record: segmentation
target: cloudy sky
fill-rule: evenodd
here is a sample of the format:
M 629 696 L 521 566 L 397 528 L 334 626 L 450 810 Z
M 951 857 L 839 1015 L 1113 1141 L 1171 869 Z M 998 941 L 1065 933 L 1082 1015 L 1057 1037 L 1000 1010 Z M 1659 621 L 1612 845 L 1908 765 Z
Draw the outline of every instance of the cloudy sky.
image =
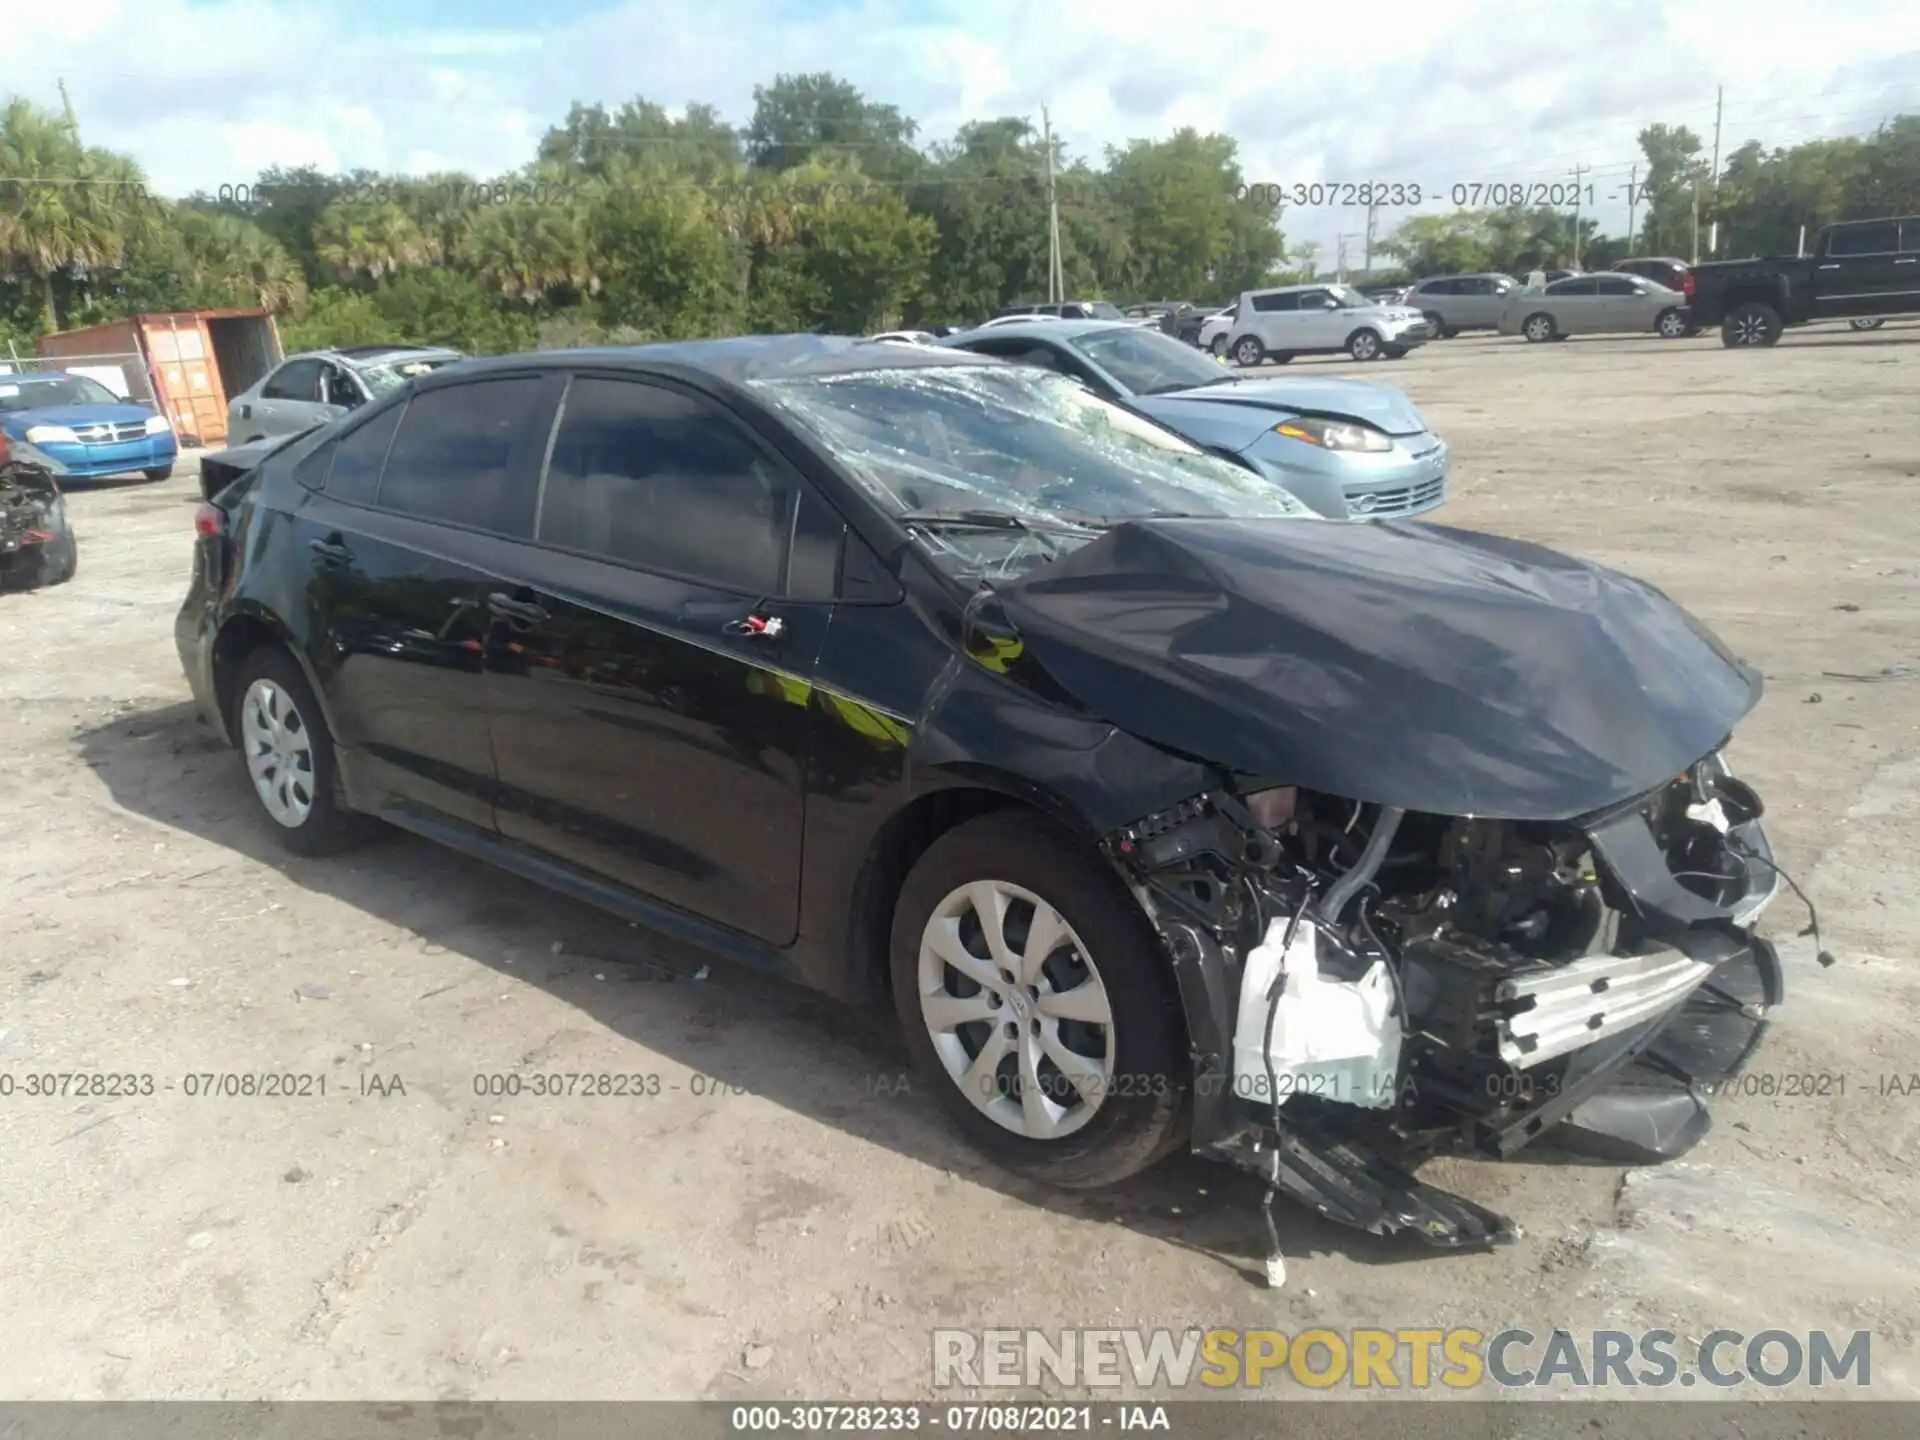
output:
M 1249 180 L 1287 182 L 1373 180 L 1422 185 L 1435 211 L 1455 183 L 1551 183 L 1586 165 L 1605 226 L 1618 232 L 1638 127 L 1652 121 L 1686 124 L 1711 137 L 1716 86 L 1725 86 L 1723 153 L 1754 137 L 1771 144 L 1864 131 L 1899 110 L 1920 111 L 1920 4 L 1909 0 L 1376 1 L 1363 7 L 1080 0 L 407 0 L 79 0 L 70 6 L 9 0 L 0 33 L 0 87 L 54 106 L 64 77 L 86 140 L 132 154 L 164 194 L 245 182 L 268 164 L 496 173 L 521 163 L 574 98 L 615 104 L 639 94 L 670 107 L 706 100 L 740 123 L 750 115 L 753 85 L 780 71 L 831 70 L 919 119 L 923 138 L 945 138 L 967 119 L 1038 112 L 1044 103 L 1072 153 L 1098 158 L 1104 145 L 1193 125 L 1237 137 Z M 1289 240 L 1319 241 L 1329 262 L 1339 236 L 1363 229 L 1363 211 L 1322 207 L 1287 214 Z

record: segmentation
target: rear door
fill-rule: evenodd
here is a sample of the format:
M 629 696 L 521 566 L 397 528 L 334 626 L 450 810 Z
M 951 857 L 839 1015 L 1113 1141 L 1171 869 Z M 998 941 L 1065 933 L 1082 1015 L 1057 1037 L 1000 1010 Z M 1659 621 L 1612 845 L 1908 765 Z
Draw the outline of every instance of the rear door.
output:
M 1596 303 L 1594 307 L 1593 328 L 1598 331 L 1629 332 L 1652 330 L 1654 313 L 1651 290 L 1644 283 L 1623 275 L 1603 275 L 1595 278 Z
M 337 441 L 320 494 L 300 511 L 297 544 L 311 566 L 307 597 L 316 672 L 320 674 L 360 804 L 414 806 L 485 828 L 493 828 L 495 768 L 487 714 L 482 648 L 489 624 L 487 598 L 497 586 L 488 567 L 496 559 L 516 491 L 529 491 L 540 466 L 557 378 L 533 374 L 481 379 L 424 390 L 402 405 L 382 407 Z
M 1455 293 L 1449 303 L 1453 323 L 1459 328 L 1483 328 L 1497 326 L 1500 317 L 1501 301 L 1497 296 L 1493 278 L 1486 276 L 1470 276 L 1451 282 Z
M 1269 352 L 1292 353 L 1304 347 L 1299 330 L 1298 292 L 1253 294 L 1250 299 L 1250 313 L 1239 316 L 1234 328 L 1248 330 L 1258 336 Z
M 796 934 L 809 719 L 809 679 L 832 613 L 832 583 L 791 578 L 788 553 L 824 507 L 787 462 L 716 399 L 665 381 L 581 370 L 567 386 L 528 537 L 513 550 L 510 575 L 489 594 L 488 691 L 499 770 L 501 831 L 614 882 L 778 946 Z
M 1545 308 L 1553 315 L 1557 329 L 1563 334 L 1591 333 L 1596 327 L 1601 300 L 1594 277 L 1581 276 L 1555 281 L 1545 288 Z
M 233 427 L 241 433 L 241 443 L 256 438 L 267 438 L 301 431 L 329 417 L 321 409 L 322 362 L 313 358 L 297 358 L 286 362 L 265 379 L 256 399 L 240 403 Z
M 1873 315 L 1899 308 L 1920 282 L 1906 277 L 1914 267 L 1901 265 L 1901 222 L 1891 219 L 1836 226 L 1829 230 L 1826 250 L 1816 263 L 1813 315 L 1817 318 Z

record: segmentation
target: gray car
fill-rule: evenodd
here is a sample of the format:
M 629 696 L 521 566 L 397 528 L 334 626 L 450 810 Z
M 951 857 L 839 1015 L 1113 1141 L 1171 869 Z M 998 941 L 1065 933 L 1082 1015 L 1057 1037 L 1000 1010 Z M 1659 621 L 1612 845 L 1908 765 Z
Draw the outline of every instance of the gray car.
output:
M 1393 387 L 1360 380 L 1241 376 L 1218 361 L 1156 330 L 1096 320 L 1057 320 L 1027 325 L 1005 324 L 947 338 L 942 345 L 1068 373 L 1098 393 L 1137 410 L 1208 450 L 1237 457 L 1327 518 L 1342 520 L 1411 516 L 1436 509 L 1447 499 L 1448 447 L 1430 429 L 1410 399 Z
M 1554 282 L 1539 290 L 1523 289 L 1509 293 L 1499 327 L 1502 335 L 1524 335 L 1529 342 L 1540 343 L 1578 334 L 1623 333 L 1653 333 L 1665 338 L 1681 338 L 1692 330 L 1686 296 L 1646 278 L 1629 274 L 1604 272 L 1576 276 Z
M 1465 330 L 1493 330 L 1499 326 L 1508 294 L 1519 288 L 1520 282 L 1510 275 L 1496 271 L 1477 274 L 1433 277 L 1423 280 L 1406 293 L 1401 303 L 1422 311 L 1437 338 L 1444 339 Z
M 465 357 L 460 351 L 437 347 L 370 345 L 294 354 L 228 403 L 228 437 L 233 444 L 298 433 L 333 419 L 399 387 L 409 379 Z

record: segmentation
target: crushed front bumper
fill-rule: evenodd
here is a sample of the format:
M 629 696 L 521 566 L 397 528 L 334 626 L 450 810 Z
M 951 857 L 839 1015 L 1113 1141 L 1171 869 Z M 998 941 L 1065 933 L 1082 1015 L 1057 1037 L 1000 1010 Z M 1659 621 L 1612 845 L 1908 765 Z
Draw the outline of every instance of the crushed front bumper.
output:
M 1472 1247 L 1512 1240 L 1520 1231 L 1508 1217 L 1419 1181 L 1414 1172 L 1425 1160 L 1446 1153 L 1501 1160 L 1536 1142 L 1612 1164 L 1659 1163 L 1687 1152 L 1710 1128 L 1709 1096 L 1742 1068 L 1763 1038 L 1770 1014 L 1784 999 L 1784 975 L 1775 945 L 1751 931 L 1779 884 L 1755 797 L 1735 780 L 1717 755 L 1702 762 L 1704 773 L 1752 806 L 1721 831 L 1751 862 L 1742 892 L 1717 903 L 1682 885 L 1671 871 L 1644 803 L 1623 806 L 1577 823 L 1638 938 L 1626 950 L 1498 977 L 1489 986 L 1479 1022 L 1491 1068 L 1472 1073 L 1411 1058 L 1400 1071 L 1398 1106 L 1384 1114 L 1281 1089 L 1282 1106 L 1249 1094 L 1216 1036 L 1231 1036 L 1241 973 L 1205 926 L 1164 914 L 1161 919 L 1194 1038 L 1194 1150 L 1253 1174 L 1329 1219 L 1377 1234 L 1411 1232 L 1435 1247 Z

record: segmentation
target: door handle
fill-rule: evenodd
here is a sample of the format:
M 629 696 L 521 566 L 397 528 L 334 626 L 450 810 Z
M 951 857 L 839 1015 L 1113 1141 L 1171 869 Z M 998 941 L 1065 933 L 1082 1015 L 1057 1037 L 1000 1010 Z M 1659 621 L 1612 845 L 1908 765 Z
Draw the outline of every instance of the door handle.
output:
M 1920 257 L 1904 257 L 1898 258 L 1893 262 L 1897 265 L 1907 265 L 1920 263 Z
M 785 622 L 779 617 L 764 615 L 756 612 L 745 617 L 728 621 L 723 627 L 724 634 L 768 640 L 777 639 L 784 633 Z
M 1841 268 L 1839 264 L 1834 263 L 1832 264 L 1824 264 L 1817 266 L 1817 270 L 1836 270 Z
M 548 610 L 535 603 L 517 600 L 506 594 L 495 592 L 488 596 L 489 612 L 495 616 L 524 625 L 535 625 L 550 619 Z
M 350 549 L 336 536 L 323 540 L 317 539 L 310 542 L 309 548 L 314 555 L 325 561 L 341 564 L 350 563 L 352 557 Z

